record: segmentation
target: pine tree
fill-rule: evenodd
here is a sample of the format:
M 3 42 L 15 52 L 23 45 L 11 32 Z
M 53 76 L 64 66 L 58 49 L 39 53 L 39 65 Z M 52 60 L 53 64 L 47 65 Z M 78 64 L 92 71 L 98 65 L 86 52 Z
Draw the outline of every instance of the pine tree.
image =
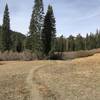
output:
M 1 39 L 1 50 L 3 51 L 8 50 L 8 52 L 11 48 L 11 36 L 10 27 L 10 23 L 9 12 L 8 5 L 6 4 L 4 13 L 3 22 L 2 28 Z
M 0 24 L 0 26 L 0 32 L 1 34 L 1 30 L 2 28 Z
M 55 20 L 53 10 L 51 5 L 49 5 L 48 8 L 47 12 L 45 16 L 43 29 L 42 33 L 42 37 L 43 51 L 44 55 L 46 55 L 46 57 L 49 53 L 54 51 L 55 47 L 55 43 L 56 33 Z
M 87 32 L 85 40 L 85 50 L 89 50 L 89 36 Z
M 100 48 L 100 31 L 97 29 L 95 36 L 96 44 L 95 43 L 96 47 L 96 48 Z
M 60 52 L 64 52 L 65 51 L 65 47 L 64 36 L 62 34 L 59 39 L 59 48 Z
M 37 52 L 38 54 L 41 50 L 41 34 L 43 26 L 44 13 L 43 2 L 42 0 L 35 0 L 34 4 L 35 2 L 35 4 L 33 8 L 32 16 L 31 19 L 29 29 L 29 34 L 31 38 L 31 42 L 33 43 L 31 43 L 32 47 L 32 51 L 36 53 L 38 56 Z
M 76 51 L 83 50 L 85 49 L 85 45 L 83 37 L 79 34 L 78 34 L 75 40 L 75 49 Z
M 27 36 L 24 41 L 24 48 L 27 50 L 31 50 L 32 48 L 31 36 Z
M 89 49 L 93 49 L 96 48 L 96 39 L 94 34 L 92 33 L 90 33 L 89 38 Z
M 61 36 L 56 38 L 55 43 L 55 51 L 58 52 L 63 52 L 64 50 L 64 44 L 65 46 L 64 42 L 64 38 L 62 34 Z
M 73 36 L 71 35 L 70 35 L 67 41 L 68 41 L 68 51 L 74 51 L 75 49 L 75 41 Z
M 24 40 L 24 39 L 20 37 L 22 36 L 18 36 L 18 32 L 17 34 L 11 36 L 12 38 L 13 43 L 12 44 L 12 49 L 15 53 L 15 51 L 18 52 L 22 52 L 23 50 L 23 44 L 22 40 Z M 12 34 L 14 34 L 13 32 Z
M 1 38 L 2 29 L 1 24 L 0 27 L 0 36 Z M 0 40 L 0 42 L 1 42 L 1 41 Z

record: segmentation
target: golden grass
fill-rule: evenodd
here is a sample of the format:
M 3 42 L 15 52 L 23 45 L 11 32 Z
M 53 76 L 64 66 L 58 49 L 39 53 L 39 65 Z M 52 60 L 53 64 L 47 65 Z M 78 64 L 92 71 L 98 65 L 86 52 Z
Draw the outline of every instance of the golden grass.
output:
M 40 82 L 39 84 L 43 85 L 41 86 L 46 86 L 46 89 L 48 86 L 49 91 L 47 92 L 53 95 L 54 96 L 55 94 L 56 99 L 49 99 L 52 98 L 52 96 L 46 97 L 46 100 L 79 100 L 100 100 L 100 54 L 99 54 L 89 57 L 77 59 L 71 61 L 67 61 L 61 62 L 62 61 L 54 62 L 53 62 L 54 64 L 50 66 L 46 67 L 42 67 L 41 69 L 36 72 L 36 79 L 39 80 L 40 80 Z M 43 91 L 44 93 L 42 94 L 45 94 L 45 92 Z
M 96 55 L 89 57 L 81 58 L 73 60 L 65 61 L 32 61 L 28 62 L 22 61 L 13 61 L 5 62 L 7 61 L 0 62 L 0 100 L 95 100 L 100 100 L 100 54 L 96 54 Z M 35 99 L 34 98 L 32 95 L 32 92 L 34 96 L 35 95 Z M 30 87 L 28 86 L 31 85 Z
M 2 61 L 4 62 L 0 62 L 0 100 L 29 100 L 30 96 L 30 92 L 27 85 L 26 80 L 27 77 L 31 69 L 39 68 L 37 66 L 45 62 L 31 61 L 32 62 L 19 61 L 8 61 L 10 62 Z

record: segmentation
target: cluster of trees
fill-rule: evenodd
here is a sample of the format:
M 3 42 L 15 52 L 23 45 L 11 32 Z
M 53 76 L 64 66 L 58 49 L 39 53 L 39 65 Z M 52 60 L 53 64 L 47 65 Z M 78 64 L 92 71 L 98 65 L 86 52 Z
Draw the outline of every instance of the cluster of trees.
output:
M 33 9 L 30 23 L 28 36 L 27 37 L 25 41 L 25 49 L 29 49 L 30 50 L 36 54 L 38 58 L 49 56 L 50 54 L 54 53 L 55 49 L 56 31 L 55 23 L 56 23 L 54 15 L 53 9 L 51 5 L 48 6 L 48 9 L 45 16 L 44 14 L 44 10 L 43 1 L 41 0 L 35 0 Z
M 46 15 L 44 15 L 44 10 L 43 1 L 41 0 L 35 0 L 33 9 L 31 19 L 29 28 L 29 32 L 27 36 L 22 35 L 21 33 L 15 32 L 10 29 L 10 22 L 9 9 L 7 4 L 6 3 L 3 19 L 3 23 L 1 27 L 0 25 L 0 51 L 4 52 L 5 51 L 15 51 L 20 52 L 27 49 L 30 50 L 38 56 L 36 57 L 39 57 L 48 56 L 51 51 L 53 51 L 54 45 L 52 44 L 55 44 L 56 35 L 55 20 L 53 10 L 51 5 L 48 6 L 48 9 Z
M 26 50 L 30 50 L 32 52 L 37 55 L 38 58 L 48 57 L 50 55 L 54 54 L 54 52 L 58 52 L 75 51 L 84 50 L 88 50 L 96 48 L 100 48 L 100 31 L 98 30 L 97 29 L 96 34 L 91 33 L 86 35 L 86 37 L 82 37 L 80 34 L 75 37 L 71 35 L 67 38 L 66 39 L 63 35 L 59 37 L 56 37 L 56 27 L 55 23 L 56 23 L 52 6 L 50 5 L 49 4 L 48 9 L 46 13 L 47 14 L 44 14 L 44 10 L 43 1 L 41 0 L 35 0 L 31 18 L 30 22 L 29 31 L 26 37 L 25 35 L 24 35 L 18 32 L 15 32 L 10 29 L 10 19 L 8 6 L 6 3 L 3 19 L 3 23 L 1 27 L 0 25 L 0 51 L 4 52 L 5 51 L 14 51 L 21 52 Z
M 98 29 L 95 34 L 91 33 L 86 35 L 86 37 L 82 37 L 81 34 L 79 34 L 75 37 L 71 35 L 67 38 L 63 37 L 63 34 L 62 36 L 57 38 L 56 41 L 56 51 L 59 52 L 73 51 L 88 50 L 99 48 L 100 48 L 100 32 Z
M 10 28 L 10 21 L 9 12 L 8 5 L 6 4 L 3 18 L 3 23 L 1 27 L 0 25 L 0 51 L 4 52 L 5 51 L 12 51 L 10 50 L 19 52 L 23 51 L 24 48 L 23 45 L 24 42 L 23 41 L 26 37 L 26 36 L 18 32 L 12 31 Z

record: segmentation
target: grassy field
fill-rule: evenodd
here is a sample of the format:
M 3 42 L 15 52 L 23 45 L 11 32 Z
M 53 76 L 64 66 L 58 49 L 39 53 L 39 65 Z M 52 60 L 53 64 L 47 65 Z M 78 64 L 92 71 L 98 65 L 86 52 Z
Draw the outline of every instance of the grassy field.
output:
M 7 61 L 0 62 L 0 100 L 100 100 L 100 54 L 96 54 L 96 55 L 90 57 L 80 58 L 72 60 L 64 61 L 32 61 L 28 62 L 22 61 L 15 61 L 5 62 Z

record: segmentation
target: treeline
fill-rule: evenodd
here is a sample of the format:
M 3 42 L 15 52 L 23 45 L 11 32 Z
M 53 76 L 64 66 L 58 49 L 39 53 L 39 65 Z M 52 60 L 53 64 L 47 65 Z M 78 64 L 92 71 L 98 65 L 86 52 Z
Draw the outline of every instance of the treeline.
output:
M 10 15 L 9 11 L 8 4 L 6 4 L 3 19 L 3 23 L 1 27 L 0 25 L 0 51 L 3 52 L 8 51 L 18 52 L 29 51 L 33 54 L 35 54 L 38 59 L 42 59 L 47 58 L 45 59 L 51 58 L 57 54 L 56 52 L 77 51 L 82 50 L 88 50 L 98 48 L 100 48 L 100 32 L 98 29 L 96 33 L 97 34 L 90 33 L 92 34 L 87 34 L 86 37 L 82 37 L 80 34 L 75 37 L 71 35 L 67 38 L 66 39 L 63 35 L 60 37 L 56 37 L 56 21 L 54 15 L 53 9 L 51 5 L 48 5 L 48 8 L 46 14 L 44 12 L 44 8 L 43 1 L 41 0 L 34 0 L 34 4 L 31 18 L 30 22 L 29 31 L 26 37 L 25 35 L 24 35 L 18 32 L 15 32 L 10 29 Z
M 85 50 L 89 50 L 93 49 L 100 48 L 100 31 L 98 30 L 97 29 L 96 33 L 91 33 L 86 35 L 86 37 L 82 37 L 81 34 L 79 34 L 75 37 L 71 35 L 67 38 L 63 37 L 63 34 L 62 36 L 57 38 L 56 41 L 56 51 L 59 52 L 75 51 Z

